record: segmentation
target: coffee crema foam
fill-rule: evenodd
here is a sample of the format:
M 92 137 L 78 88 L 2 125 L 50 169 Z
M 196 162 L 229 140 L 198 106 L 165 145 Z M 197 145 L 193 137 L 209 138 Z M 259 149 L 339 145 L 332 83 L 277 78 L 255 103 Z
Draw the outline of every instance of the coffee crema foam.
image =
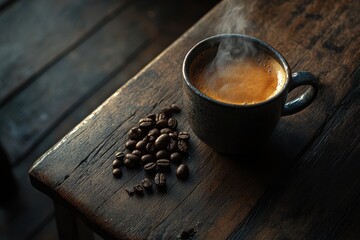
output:
M 212 60 L 216 53 L 216 49 L 209 49 L 195 58 L 190 67 L 190 80 L 193 85 L 204 94 L 211 98 L 222 102 L 242 105 L 253 104 L 265 101 L 278 93 L 284 86 L 286 77 L 285 72 L 281 66 L 276 60 L 265 53 L 257 54 L 253 56 L 247 56 L 233 59 L 220 64 L 215 64 Z

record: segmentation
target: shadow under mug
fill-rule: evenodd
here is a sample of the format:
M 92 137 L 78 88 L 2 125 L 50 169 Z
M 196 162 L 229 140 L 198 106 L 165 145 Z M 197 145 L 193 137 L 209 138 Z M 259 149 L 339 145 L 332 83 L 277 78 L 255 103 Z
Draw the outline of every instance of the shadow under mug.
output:
M 244 153 L 257 147 L 263 145 L 272 133 L 278 123 L 281 116 L 293 114 L 305 108 L 313 101 L 317 94 L 318 90 L 318 80 L 314 75 L 309 72 L 302 71 L 292 74 L 288 64 L 283 56 L 275 49 L 265 42 L 249 36 L 237 34 L 223 34 L 210 37 L 199 42 L 188 52 L 184 60 L 182 69 L 183 75 L 184 108 L 191 128 L 198 137 L 209 146 L 220 153 L 233 154 Z M 224 40 L 235 40 L 239 45 L 248 43 L 258 51 L 263 52 L 267 54 L 278 62 L 285 72 L 285 82 L 281 90 L 267 100 L 258 103 L 243 105 L 226 103 L 210 98 L 197 89 L 191 82 L 190 77 L 190 67 L 196 57 L 211 48 L 218 48 Z M 302 85 L 308 85 L 310 86 L 306 91 L 296 98 L 291 101 L 286 102 L 288 92 Z

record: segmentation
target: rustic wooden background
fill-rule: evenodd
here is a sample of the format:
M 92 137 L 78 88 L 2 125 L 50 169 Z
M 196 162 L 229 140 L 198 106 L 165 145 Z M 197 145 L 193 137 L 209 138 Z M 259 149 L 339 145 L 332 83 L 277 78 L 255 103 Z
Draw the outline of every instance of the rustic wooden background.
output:
M 52 203 L 47 197 L 31 187 L 28 178 L 28 169 L 37 158 L 59 140 L 78 123 L 185 31 L 216 4 L 217 0 L 183 1 L 149 0 L 114 0 L 50 1 L 44 0 L 20 1 L 0 0 L 0 141 L 10 158 L 19 189 L 18 194 L 9 205 L 0 207 L 0 239 L 56 239 L 56 233 Z
M 359 97 L 359 63 L 360 51 L 358 47 L 360 36 L 359 1 L 310 1 L 306 0 L 284 1 L 257 0 L 256 9 L 249 17 L 252 27 L 245 33 L 267 41 L 283 53 L 294 71 L 308 70 L 319 76 L 321 85 L 318 97 L 310 106 L 300 113 L 282 118 L 267 147 L 248 155 L 228 157 L 214 152 L 194 136 L 187 161 L 192 172 L 187 182 L 179 182 L 169 176 L 169 193 L 165 198 L 155 194 L 144 201 L 140 198 L 129 198 L 125 192 L 125 187 L 137 184 L 143 176 L 141 171 L 125 171 L 121 181 L 115 181 L 111 173 L 110 159 L 125 141 L 127 130 L 136 123 L 138 119 L 151 112 L 160 110 L 165 104 L 173 102 L 182 103 L 180 86 L 182 77 L 178 68 L 190 46 L 202 39 L 217 32 L 211 27 L 225 14 L 223 8 L 215 8 L 142 72 L 125 85 L 82 124 L 68 135 L 63 141 L 39 161 L 31 173 L 35 184 L 47 194 L 75 209 L 82 216 L 99 232 L 119 238 L 173 238 L 180 230 L 190 226 L 198 229 L 197 236 L 201 239 L 223 239 L 230 236 L 235 239 L 360 239 L 359 224 L 360 209 L 358 205 L 360 187 L 358 175 L 359 169 L 360 118 Z M 180 112 L 179 121 L 185 129 L 190 131 L 184 115 Z M 146 85 L 146 92 L 138 91 Z M 138 208 L 141 202 L 145 208 Z

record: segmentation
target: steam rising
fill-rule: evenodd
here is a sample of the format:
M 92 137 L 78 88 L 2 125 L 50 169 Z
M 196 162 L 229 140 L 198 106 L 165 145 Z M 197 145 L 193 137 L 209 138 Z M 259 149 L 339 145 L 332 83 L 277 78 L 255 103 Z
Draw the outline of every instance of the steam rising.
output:
M 227 65 L 231 62 L 232 63 L 236 62 L 238 65 L 242 61 L 244 56 L 250 56 L 256 54 L 256 50 L 251 44 L 240 39 L 225 39 L 220 45 L 217 52 L 216 56 L 211 64 L 209 64 L 206 70 L 207 72 L 207 78 L 210 83 L 214 88 L 216 80 L 219 76 L 219 74 L 226 78 L 227 73 L 221 70 Z M 224 13 L 220 20 L 215 28 L 216 34 L 244 34 L 246 29 L 249 25 L 247 18 L 252 11 L 254 6 L 254 1 L 250 1 L 246 5 L 242 1 L 236 0 L 232 0 L 227 2 L 224 6 Z M 224 86 L 225 90 L 228 86 Z

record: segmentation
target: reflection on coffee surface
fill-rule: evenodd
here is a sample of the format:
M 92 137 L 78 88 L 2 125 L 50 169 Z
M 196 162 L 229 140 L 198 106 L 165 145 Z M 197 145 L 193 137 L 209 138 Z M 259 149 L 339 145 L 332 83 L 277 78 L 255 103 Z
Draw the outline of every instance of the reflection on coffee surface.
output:
M 217 49 L 213 48 L 205 51 L 200 55 L 196 57 L 190 67 L 190 80 L 193 85 L 204 94 L 213 99 L 227 103 L 244 105 L 257 103 L 265 101 L 278 93 L 283 88 L 286 77 L 284 70 L 278 62 L 264 52 L 253 54 L 248 56 L 234 57 L 226 59 L 222 59 L 220 63 L 213 60 L 216 54 Z

